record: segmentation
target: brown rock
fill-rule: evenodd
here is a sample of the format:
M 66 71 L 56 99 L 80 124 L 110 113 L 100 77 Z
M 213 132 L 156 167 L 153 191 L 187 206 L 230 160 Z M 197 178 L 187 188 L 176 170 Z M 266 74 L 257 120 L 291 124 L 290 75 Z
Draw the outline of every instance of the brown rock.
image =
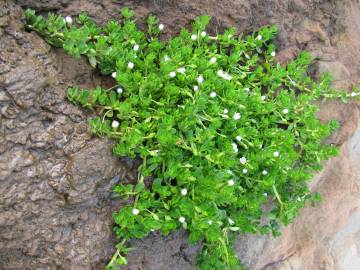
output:
M 255 30 L 266 24 L 275 24 L 280 28 L 277 42 L 279 50 L 278 60 L 286 62 L 302 50 L 308 50 L 320 58 L 319 71 L 329 70 L 333 73 L 339 86 L 346 88 L 351 84 L 360 85 L 360 65 L 356 64 L 360 56 L 360 33 L 357 22 L 360 12 L 360 4 L 352 0 L 330 1 L 307 0 L 231 1 L 188 1 L 114 1 L 110 0 L 44 1 L 21 0 L 17 1 L 0 0 L 0 195 L 0 269 L 103 269 L 114 249 L 111 214 L 113 209 L 118 209 L 122 202 L 111 200 L 110 187 L 118 181 L 133 179 L 137 161 L 119 160 L 111 155 L 111 141 L 91 138 L 86 125 L 88 115 L 64 100 L 66 87 L 73 84 L 88 87 L 98 84 L 111 85 L 111 81 L 97 76 L 91 70 L 85 59 L 77 60 L 65 55 L 62 51 L 53 49 L 35 34 L 24 32 L 21 6 L 35 8 L 42 13 L 51 10 L 64 15 L 75 15 L 85 10 L 97 21 L 102 23 L 111 18 L 119 18 L 118 9 L 123 6 L 134 7 L 139 24 L 144 26 L 145 17 L 150 12 L 156 14 L 166 27 L 164 38 L 179 31 L 183 27 L 189 27 L 191 19 L 205 12 L 213 16 L 212 31 L 234 25 L 241 31 Z M 345 105 L 339 102 L 322 103 L 319 115 L 321 119 L 337 118 L 342 126 L 328 141 L 341 146 L 341 155 L 325 163 L 325 170 L 316 177 L 311 186 L 323 194 L 323 203 L 315 208 L 305 208 L 295 223 L 284 229 L 281 238 L 244 236 L 236 243 L 239 256 L 250 269 L 336 269 L 347 270 L 360 269 L 360 197 L 358 165 L 360 158 L 359 103 Z M 129 256 L 129 266 L 125 269 L 154 269 L 158 270 L 177 269 L 194 269 L 195 255 L 199 248 L 187 245 L 185 232 L 179 232 L 164 238 L 156 233 L 142 240 L 132 241 L 136 249 Z
M 334 81 L 348 81 L 350 78 L 350 74 L 345 65 L 340 62 L 336 61 L 319 61 L 318 63 L 319 67 L 319 71 L 318 71 L 320 74 L 328 72 L 329 74 L 330 72 L 332 76 Z
M 360 177 L 357 169 L 360 156 L 360 128 L 358 127 L 350 138 L 341 147 L 342 155 L 327 162 L 325 170 L 318 175 L 312 185 L 312 189 L 321 193 L 323 197 L 323 202 L 314 208 L 310 207 L 305 208 L 298 219 L 290 226 L 284 229 L 281 238 L 247 236 L 238 241 L 238 250 L 242 257 L 252 269 L 281 269 L 285 270 L 316 269 L 325 269 L 354 270 L 360 267 L 359 237 L 360 227 L 360 185 L 359 181 Z M 358 120 L 360 115 L 360 108 L 356 107 L 353 112 Z M 358 126 L 359 122 L 355 120 L 353 127 Z

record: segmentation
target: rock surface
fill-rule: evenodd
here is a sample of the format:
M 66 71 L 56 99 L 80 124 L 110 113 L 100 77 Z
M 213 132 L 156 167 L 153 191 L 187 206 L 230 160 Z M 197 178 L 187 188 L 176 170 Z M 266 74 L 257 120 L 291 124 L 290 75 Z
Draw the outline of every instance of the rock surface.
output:
M 102 269 L 112 253 L 115 241 L 112 231 L 111 212 L 121 206 L 123 202 L 111 201 L 110 187 L 120 179 L 133 179 L 136 165 L 130 161 L 121 161 L 111 155 L 111 142 L 104 139 L 91 138 L 86 122 L 89 116 L 65 100 L 65 89 L 70 85 L 89 87 L 99 84 L 110 85 L 111 80 L 96 75 L 85 61 L 70 58 L 61 51 L 50 48 L 37 34 L 24 32 L 22 7 L 31 7 L 40 12 L 54 11 L 64 15 L 75 15 L 84 10 L 100 23 L 118 16 L 119 7 L 129 6 L 135 9 L 139 23 L 143 25 L 146 15 L 150 12 L 155 13 L 166 26 L 164 36 L 176 33 L 182 27 L 188 27 L 191 19 L 205 12 L 213 16 L 212 29 L 236 26 L 241 31 L 250 31 L 266 24 L 275 24 L 280 28 L 277 42 L 279 50 L 278 61 L 285 62 L 303 49 L 311 51 L 318 61 L 314 67 L 317 73 L 331 71 L 335 78 L 334 86 L 348 90 L 353 84 L 360 85 L 360 66 L 357 62 L 360 57 L 360 28 L 359 24 L 360 4 L 355 0 L 276 0 L 256 1 L 224 0 L 190 1 L 155 0 L 151 1 L 45 0 L 40 1 L 24 0 L 0 0 L 0 234 L 0 269 Z M 341 155 L 326 162 L 324 171 L 315 178 L 311 186 L 323 195 L 323 203 L 313 208 L 305 208 L 294 224 L 284 229 L 281 238 L 246 236 L 240 238 L 236 245 L 239 257 L 251 269 L 276 269 L 287 270 L 328 269 L 351 270 L 360 269 L 360 173 L 358 167 L 360 163 L 360 103 L 323 102 L 319 117 L 324 120 L 335 118 L 341 122 L 341 128 L 327 141 L 341 146 Z M 179 232 L 166 238 L 154 234 L 145 239 L 133 243 L 136 248 L 129 256 L 128 270 L 142 269 L 147 270 L 194 269 L 194 260 L 198 247 L 188 246 L 184 232 Z

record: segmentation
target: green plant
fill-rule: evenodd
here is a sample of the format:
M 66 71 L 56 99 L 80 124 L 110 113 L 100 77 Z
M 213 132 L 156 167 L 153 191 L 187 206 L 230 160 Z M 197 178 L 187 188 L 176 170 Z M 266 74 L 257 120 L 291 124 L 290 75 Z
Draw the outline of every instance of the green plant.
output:
M 204 247 L 198 258 L 198 268 L 203 269 L 241 269 L 240 265 L 232 249 L 232 238 L 237 233 L 279 234 L 280 224 L 289 224 L 308 200 L 315 202 L 319 196 L 311 194 L 306 184 L 312 177 L 314 172 L 321 170 L 321 161 L 337 154 L 336 147 L 322 143 L 338 126 L 336 120 L 323 124 L 315 117 L 318 110 L 316 101 L 321 98 L 346 98 L 358 96 L 357 92 L 348 93 L 333 91 L 330 86 L 331 78 L 326 74 L 318 84 L 305 74 L 311 61 L 311 54 L 304 52 L 284 67 L 274 61 L 275 47 L 273 40 L 277 30 L 275 26 L 265 27 L 248 36 L 236 35 L 236 30 L 231 28 L 213 37 L 204 31 L 211 17 L 203 15 L 195 20 L 191 32 L 183 28 L 179 35 L 167 41 L 160 41 L 159 35 L 163 27 L 153 15 L 148 17 L 148 30 L 144 32 L 138 30 L 131 10 L 126 8 L 121 11 L 124 19 L 122 24 L 113 20 L 101 27 L 97 25 L 84 13 L 74 21 L 50 14 L 46 20 L 31 10 L 26 11 L 27 28 L 36 31 L 52 45 L 60 47 L 75 57 L 86 56 L 92 66 L 97 68 L 105 75 L 112 75 L 116 81 L 115 86 L 109 89 L 98 88 L 91 90 L 74 87 L 68 88 L 68 99 L 73 102 L 90 110 L 95 110 L 99 116 L 90 121 L 91 130 L 95 135 L 111 137 L 118 142 L 113 151 L 117 156 L 140 157 L 143 161 L 139 169 L 137 185 L 116 185 L 113 192 L 125 198 L 133 198 L 131 203 L 112 215 L 116 224 L 115 232 L 120 241 L 116 251 L 107 268 L 112 269 L 127 263 L 125 256 L 128 252 L 127 241 L 133 238 L 143 238 L 154 230 L 160 230 L 166 235 L 180 228 L 188 230 L 190 243 L 204 242 Z M 147 177 L 151 180 L 151 184 L 145 185 Z

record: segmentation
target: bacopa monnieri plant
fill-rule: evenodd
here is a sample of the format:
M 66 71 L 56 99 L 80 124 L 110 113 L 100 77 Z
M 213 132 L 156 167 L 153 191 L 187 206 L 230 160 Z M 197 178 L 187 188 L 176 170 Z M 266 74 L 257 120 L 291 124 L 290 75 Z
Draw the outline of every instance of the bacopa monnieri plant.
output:
M 210 35 L 205 31 L 211 17 L 203 16 L 196 18 L 191 30 L 182 29 L 178 36 L 165 41 L 161 40 L 161 32 L 166 30 L 155 16 L 148 16 L 146 32 L 138 30 L 131 10 L 124 7 L 122 11 L 123 21 L 112 20 L 101 27 L 83 13 L 75 19 L 48 14 L 47 20 L 30 9 L 26 11 L 26 26 L 40 35 L 51 45 L 62 48 L 73 57 L 87 56 L 90 64 L 105 76 L 110 75 L 115 79 L 114 88 L 80 89 L 76 86 L 68 88 L 68 99 L 77 105 L 96 112 L 98 116 L 90 120 L 91 133 L 117 141 L 112 153 L 121 157 L 142 158 L 142 163 L 138 170 L 138 182 L 133 185 L 120 183 L 113 188 L 114 193 L 124 198 L 132 198 L 131 203 L 114 213 L 115 233 L 119 240 L 115 253 L 106 269 L 114 269 L 127 263 L 128 241 L 134 238 L 142 238 L 159 229 L 164 236 L 178 229 L 186 229 L 190 243 L 203 242 L 203 248 L 197 259 L 198 269 L 239 269 L 243 268 L 232 250 L 232 238 L 238 233 L 279 234 L 280 225 L 290 223 L 307 201 L 315 202 L 319 196 L 311 194 L 306 184 L 322 166 L 322 161 L 338 153 L 337 147 L 322 143 L 339 125 L 335 120 L 323 124 L 315 117 L 318 110 L 317 100 L 325 98 L 346 98 L 358 96 L 358 92 L 347 93 L 331 90 L 331 76 L 326 75 L 316 83 L 306 73 L 312 60 L 309 53 L 304 52 L 284 66 L 275 62 L 276 49 L 273 43 L 277 28 L 271 25 L 246 36 L 237 34 L 233 27 L 221 34 Z M 145 179 L 152 179 L 150 185 L 145 185 Z

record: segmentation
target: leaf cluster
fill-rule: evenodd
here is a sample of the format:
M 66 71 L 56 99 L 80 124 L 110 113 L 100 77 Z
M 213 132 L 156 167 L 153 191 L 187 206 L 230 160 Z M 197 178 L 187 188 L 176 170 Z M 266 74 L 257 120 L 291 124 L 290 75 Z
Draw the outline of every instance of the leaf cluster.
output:
M 116 185 L 113 190 L 119 197 L 132 198 L 133 202 L 113 214 L 116 235 L 121 239 L 116 252 L 108 266 L 109 270 L 117 264 L 125 264 L 126 242 L 133 238 L 143 238 L 156 229 L 166 235 L 180 228 L 188 230 L 190 243 L 204 242 L 204 248 L 198 259 L 199 269 L 242 269 L 232 249 L 231 236 L 237 233 L 271 233 L 278 235 L 281 224 L 289 224 L 308 200 L 315 200 L 306 184 L 322 166 L 322 161 L 337 154 L 338 148 L 322 143 L 338 126 L 337 122 L 322 123 L 315 117 L 318 110 L 317 100 L 321 98 L 346 98 L 357 96 L 357 91 L 350 94 L 331 90 L 331 78 L 327 75 L 319 82 L 314 82 L 307 74 L 308 67 L 312 60 L 310 53 L 304 52 L 284 66 L 275 62 L 276 47 L 273 41 L 278 29 L 274 26 L 263 27 L 258 32 L 245 36 L 236 34 L 236 29 L 230 28 L 222 34 L 211 36 L 205 32 L 210 16 L 202 16 L 196 19 L 191 30 L 182 29 L 179 35 L 166 41 L 160 40 L 161 30 L 157 17 L 149 16 L 147 33 L 137 29 L 132 10 L 122 9 L 123 22 L 111 20 L 103 26 L 97 26 L 87 15 L 82 14 L 71 24 L 65 22 L 62 17 L 49 14 L 47 20 L 30 10 L 26 11 L 27 27 L 37 32 L 51 44 L 60 47 L 73 56 L 85 55 L 92 66 L 97 68 L 105 75 L 112 75 L 115 79 L 115 87 L 108 89 L 80 89 L 72 86 L 68 91 L 69 100 L 88 109 L 96 111 L 98 116 L 90 121 L 91 131 L 97 135 L 113 138 L 117 143 L 113 150 L 116 156 L 141 157 L 143 162 L 139 169 L 138 184 Z M 150 185 L 145 185 L 145 178 L 153 178 Z

